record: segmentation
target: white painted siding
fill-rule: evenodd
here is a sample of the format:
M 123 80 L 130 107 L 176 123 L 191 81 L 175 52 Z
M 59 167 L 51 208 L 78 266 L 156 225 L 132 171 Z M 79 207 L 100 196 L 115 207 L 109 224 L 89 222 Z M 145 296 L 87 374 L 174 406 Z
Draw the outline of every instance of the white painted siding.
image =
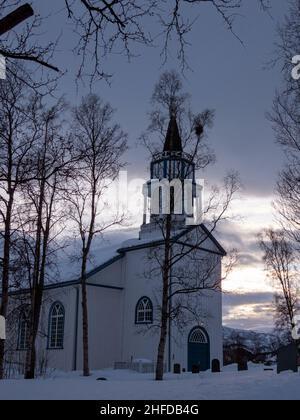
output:
M 90 369 L 96 369 L 113 367 L 114 362 L 129 362 L 136 358 L 149 359 L 155 363 L 159 336 L 159 328 L 147 330 L 144 326 L 135 325 L 135 310 L 137 302 L 141 297 L 146 296 L 151 299 L 154 307 L 154 321 L 159 318 L 157 306 L 161 297 L 161 277 L 156 275 L 151 278 L 143 274 L 149 269 L 149 249 L 145 248 L 128 252 L 121 258 L 108 265 L 88 278 L 88 283 L 93 284 L 88 286 Z M 66 371 L 82 368 L 82 329 L 80 284 L 45 291 L 45 297 L 42 314 L 40 335 L 38 341 L 38 357 L 40 365 L 44 360 L 48 367 Z M 222 295 L 220 291 L 206 291 L 202 296 L 193 297 L 194 301 L 202 312 L 203 316 L 199 319 L 189 319 L 183 331 L 179 331 L 173 321 L 171 328 L 171 344 L 169 353 L 169 343 L 167 339 L 165 363 L 170 355 L 172 369 L 174 363 L 180 363 L 183 368 L 187 369 L 188 347 L 188 337 L 191 330 L 200 323 L 207 331 L 210 339 L 210 348 L 211 360 L 216 358 L 223 362 L 222 337 Z M 49 310 L 54 301 L 60 301 L 65 309 L 64 348 L 60 350 L 47 350 L 47 343 Z M 202 246 L 208 250 L 216 252 L 216 245 L 208 239 Z M 221 256 L 212 277 L 221 278 Z M 24 356 L 25 352 L 14 351 L 15 360 L 21 360 Z M 209 259 L 212 254 L 202 251 L 198 252 Z M 189 265 L 190 261 L 183 259 L 181 265 Z M 16 327 L 11 335 L 16 334 Z M 16 349 L 17 337 L 14 338 Z

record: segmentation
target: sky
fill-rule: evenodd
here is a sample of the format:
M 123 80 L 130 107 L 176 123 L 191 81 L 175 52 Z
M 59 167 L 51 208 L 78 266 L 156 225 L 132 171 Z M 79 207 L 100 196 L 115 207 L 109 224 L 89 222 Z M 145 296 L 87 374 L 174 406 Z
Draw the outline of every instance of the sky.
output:
M 288 8 L 288 1 L 272 0 L 270 14 L 262 12 L 255 1 L 247 1 L 236 19 L 234 28 L 243 45 L 226 28 L 221 18 L 210 5 L 202 4 L 198 20 L 189 36 L 188 59 L 191 70 L 184 73 L 184 88 L 191 94 L 193 110 L 200 111 L 207 108 L 215 109 L 216 115 L 215 124 L 208 139 L 217 156 L 216 164 L 198 175 L 209 184 L 219 183 L 228 170 L 238 170 L 244 187 L 239 199 L 234 202 L 234 212 L 242 217 L 223 226 L 217 237 L 227 249 L 236 248 L 240 251 L 240 261 L 234 271 L 224 283 L 224 324 L 231 327 L 261 330 L 270 330 L 273 325 L 272 302 L 272 285 L 266 276 L 257 244 L 257 234 L 275 222 L 272 206 L 277 175 L 284 162 L 283 154 L 274 139 L 274 133 L 266 115 L 271 109 L 275 91 L 281 87 L 281 73 L 278 67 L 271 68 L 268 64 L 274 57 L 277 24 L 281 21 Z M 174 49 L 169 60 L 163 67 L 159 48 L 141 48 L 136 51 L 139 55 L 129 63 L 123 55 L 112 55 L 105 65 L 115 73 L 109 86 L 104 80 L 94 84 L 93 91 L 111 103 L 116 110 L 116 118 L 129 136 L 129 149 L 127 156 L 129 176 L 147 179 L 149 163 L 145 150 L 139 145 L 138 138 L 147 126 L 152 90 L 161 72 L 171 69 L 180 70 Z M 77 40 L 66 22 L 66 13 L 60 0 L 44 1 L 34 0 L 31 5 L 43 16 L 49 15 L 42 35 L 46 40 L 60 38 L 60 50 L 53 59 L 60 68 L 68 71 L 59 84 L 59 93 L 64 94 L 73 106 L 90 90 L 80 82 L 76 85 L 74 77 L 80 59 L 71 52 Z

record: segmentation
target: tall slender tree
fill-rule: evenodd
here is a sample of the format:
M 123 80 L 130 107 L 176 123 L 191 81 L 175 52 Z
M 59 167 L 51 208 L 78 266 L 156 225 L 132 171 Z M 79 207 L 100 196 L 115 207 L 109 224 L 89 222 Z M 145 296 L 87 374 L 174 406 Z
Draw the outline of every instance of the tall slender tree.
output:
M 25 379 L 31 379 L 35 378 L 36 360 L 36 340 L 38 335 L 44 288 L 47 277 L 47 268 L 53 249 L 53 242 L 61 231 L 60 223 L 64 215 L 62 200 L 62 191 L 75 159 L 71 153 L 72 144 L 67 134 L 62 127 L 62 117 L 65 107 L 64 101 L 60 100 L 50 108 L 45 107 L 39 98 L 31 109 L 31 114 L 34 125 L 35 135 L 38 139 L 31 151 L 31 162 L 35 177 L 28 182 L 23 192 L 23 198 L 24 202 L 23 209 L 26 218 L 25 223 L 27 228 L 23 243 L 30 245 L 31 260 L 32 264 L 30 290 L 30 310 L 28 347 L 26 355 Z
M 80 277 L 81 281 L 83 350 L 83 376 L 89 376 L 89 366 L 88 299 L 86 282 L 87 270 L 93 241 L 96 235 L 101 235 L 106 229 L 122 222 L 122 215 L 112 215 L 110 220 L 105 220 L 102 214 L 105 192 L 110 182 L 116 179 L 120 169 L 123 165 L 122 156 L 126 149 L 127 136 L 121 129 L 119 125 L 112 122 L 114 111 L 110 105 L 104 102 L 97 95 L 91 94 L 81 100 L 81 104 L 75 108 L 73 114 L 74 128 L 73 137 L 75 154 L 81 157 L 80 164 L 69 183 L 67 198 L 69 204 L 70 218 L 75 227 L 76 236 L 79 236 L 81 243 L 81 250 L 80 254 L 81 268 Z
M 6 81 L 0 81 L 0 209 L 1 262 L 2 277 L 1 286 L 1 301 L 0 314 L 5 317 L 7 316 L 8 304 L 8 295 L 10 284 L 11 254 L 12 242 L 13 235 L 17 228 L 15 214 L 16 216 L 16 208 L 15 204 L 17 195 L 33 175 L 30 166 L 28 165 L 30 152 L 36 140 L 34 136 L 28 135 L 27 129 L 31 123 L 30 118 L 28 94 L 28 90 L 18 77 L 19 71 L 15 69 L 16 73 L 8 75 Z M 0 339 L 0 379 L 3 378 L 4 350 L 4 341 Z
M 299 309 L 299 286 L 300 218 L 300 110 L 299 106 L 300 94 L 300 80 L 294 76 L 294 56 L 298 54 L 300 31 L 299 23 L 300 17 L 300 1 L 292 0 L 289 3 L 289 11 L 282 23 L 278 28 L 278 37 L 275 61 L 281 68 L 283 85 L 276 94 L 273 103 L 273 109 L 269 116 L 270 121 L 272 122 L 277 142 L 281 147 L 285 157 L 285 165 L 279 176 L 277 184 L 277 196 L 274 204 L 277 220 L 280 226 L 279 230 L 268 230 L 261 240 L 261 246 L 264 252 L 265 263 L 272 276 L 277 280 L 276 284 L 280 286 L 280 293 L 276 292 L 275 296 L 276 310 L 276 327 L 287 332 L 287 336 L 291 338 L 291 329 L 293 329 L 295 312 Z
M 300 94 L 300 80 L 292 77 L 292 72 L 294 65 L 292 62 L 293 57 L 298 54 L 300 31 L 299 23 L 300 17 L 300 2 L 297 0 L 290 1 L 290 10 L 283 23 L 279 28 L 279 39 L 277 43 L 277 53 L 276 60 L 282 68 L 283 81 L 283 85 L 279 92 L 276 94 L 273 105 L 273 111 L 269 116 L 270 120 L 272 121 L 277 141 L 281 146 L 286 158 L 286 163 L 284 168 L 280 174 L 277 186 L 277 199 L 275 205 L 276 211 L 281 223 L 283 229 L 287 232 L 294 243 L 296 248 L 300 251 L 300 143 L 300 110 L 299 106 Z
M 206 291 L 221 291 L 222 276 L 217 271 L 220 264 L 220 257 L 210 258 L 201 253 L 201 249 L 222 220 L 226 217 L 232 201 L 240 187 L 238 174 L 232 173 L 225 178 L 222 190 L 213 189 L 203 210 L 207 228 L 203 227 L 199 220 L 193 229 L 184 225 L 180 227 L 185 230 L 186 234 L 177 239 L 178 231 L 178 221 L 174 213 L 175 205 L 182 202 L 182 193 L 178 197 L 175 192 L 170 191 L 169 205 L 166 212 L 159 215 L 151 214 L 151 222 L 155 224 L 162 241 L 160 246 L 149 251 L 150 269 L 148 273 L 146 268 L 145 275 L 158 277 L 162 281 L 157 298 L 159 311 L 159 317 L 155 325 L 159 330 L 159 340 L 157 353 L 156 374 L 156 380 L 162 380 L 164 373 L 165 351 L 170 321 L 175 322 L 180 326 L 185 324 L 185 313 L 197 317 L 197 309 L 193 304 L 193 296 L 199 296 Z M 179 75 L 175 71 L 163 73 L 155 87 L 152 99 L 154 109 L 150 116 L 150 124 L 147 131 L 142 136 L 142 140 L 154 158 L 158 152 L 164 149 L 164 158 L 172 161 L 172 156 L 184 153 L 185 160 L 190 163 L 186 165 L 168 165 L 169 171 L 164 177 L 169 181 L 187 179 L 191 176 L 191 167 L 202 170 L 215 161 L 215 155 L 207 143 L 206 130 L 212 126 L 214 114 L 213 110 L 206 110 L 197 114 L 192 112 L 189 105 L 189 96 L 183 90 L 183 86 Z M 168 135 L 176 138 L 169 139 L 170 143 L 179 142 L 177 152 L 169 149 L 166 140 L 167 126 L 169 122 Z M 232 268 L 233 258 L 228 265 L 228 270 Z
M 270 276 L 274 283 L 275 291 L 275 319 L 277 332 L 281 333 L 284 339 L 291 340 L 293 331 L 296 325 L 295 320 L 295 316 L 300 309 L 299 293 L 300 287 L 300 278 L 297 272 L 296 259 L 295 251 L 292 243 L 284 231 L 277 231 L 270 229 L 260 235 L 260 244 L 261 248 L 264 253 L 264 260 L 266 268 Z

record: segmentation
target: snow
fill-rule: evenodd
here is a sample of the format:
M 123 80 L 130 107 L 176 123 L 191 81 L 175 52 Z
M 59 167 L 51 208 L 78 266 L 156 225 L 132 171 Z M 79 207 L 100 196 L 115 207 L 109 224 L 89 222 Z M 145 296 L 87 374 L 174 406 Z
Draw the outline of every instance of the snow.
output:
M 88 271 L 91 271 L 120 254 L 116 251 L 122 247 L 122 242 L 138 235 L 138 229 L 119 229 L 117 230 L 107 232 L 104 238 L 100 236 L 94 238 L 88 263 Z M 80 258 L 81 242 L 74 240 L 68 240 L 70 241 L 65 241 L 67 246 L 59 255 L 57 264 L 59 273 L 60 281 L 67 281 L 77 279 L 80 273 Z
M 195 375 L 188 373 L 180 375 L 167 374 L 163 382 L 155 382 L 152 374 L 141 374 L 129 371 L 111 370 L 96 371 L 90 377 L 84 378 L 77 372 L 67 374 L 63 373 L 54 373 L 51 378 L 30 381 L 18 380 L 7 380 L 0 382 L 0 400 L 13 400 L 17 399 L 26 400 L 60 400 L 64 399 L 71 400 L 224 400 L 300 400 L 300 374 L 288 372 L 277 375 L 275 371 L 264 371 L 261 365 L 256 366 L 251 364 L 248 372 L 238 372 L 235 364 L 225 368 L 221 374 L 214 374 L 207 372 Z M 105 377 L 107 381 L 96 380 Z
M 152 361 L 148 359 L 138 358 L 139 359 L 135 359 L 134 358 L 133 363 L 140 363 L 149 364 L 153 364 L 153 361 Z

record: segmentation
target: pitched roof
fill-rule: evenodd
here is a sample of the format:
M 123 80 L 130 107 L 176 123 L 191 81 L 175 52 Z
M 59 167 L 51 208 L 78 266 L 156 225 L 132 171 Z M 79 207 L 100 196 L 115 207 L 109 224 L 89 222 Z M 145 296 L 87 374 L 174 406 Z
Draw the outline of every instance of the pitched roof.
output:
M 165 241 L 162 239 L 157 239 L 147 242 L 143 242 L 139 244 L 138 241 L 132 246 L 124 247 L 117 250 L 118 255 L 111 258 L 99 266 L 92 270 L 87 273 L 87 280 L 92 277 L 97 273 L 108 267 L 124 257 L 126 252 L 130 252 L 136 250 L 162 245 Z M 200 224 L 202 225 L 192 226 L 185 229 L 181 232 L 173 237 L 172 240 L 173 243 L 180 243 L 180 239 L 185 235 L 192 231 L 196 228 L 200 226 L 209 239 L 213 242 L 216 247 L 218 251 L 214 251 L 203 247 L 198 247 L 199 249 L 209 253 L 217 254 L 223 257 L 227 255 L 226 251 L 224 249 L 209 230 L 208 230 L 204 224 Z M 80 279 L 75 279 L 75 280 L 45 285 L 44 290 L 49 290 L 66 287 L 79 285 L 81 284 Z M 124 289 L 121 287 L 113 286 L 105 284 L 95 284 L 87 282 L 86 284 L 89 286 L 119 290 Z M 28 289 L 22 289 L 20 290 L 12 291 L 8 294 L 13 295 L 25 294 L 31 291 Z M 186 247 L 190 244 L 185 243 Z
M 102 288 L 107 289 L 119 290 L 123 290 L 123 287 L 116 286 L 104 284 L 94 284 L 87 281 L 97 273 L 108 267 L 124 257 L 124 253 L 117 253 L 120 254 L 113 257 L 109 259 L 105 262 L 99 266 L 92 270 L 87 273 L 86 278 L 87 282 L 85 283 L 89 286 L 93 286 Z M 71 286 L 76 286 L 81 284 L 80 278 L 78 278 L 73 280 L 55 283 L 51 283 L 44 286 L 44 290 L 52 290 L 60 288 L 63 288 Z M 15 296 L 25 294 L 29 294 L 31 289 L 20 289 L 18 290 L 13 290 L 9 292 L 9 296 Z
M 177 242 L 182 244 L 180 241 L 181 238 L 198 227 L 200 226 L 204 232 L 208 239 L 210 239 L 216 247 L 218 251 L 214 251 L 204 248 L 200 246 L 198 248 L 204 251 L 220 255 L 220 256 L 224 257 L 228 254 L 211 232 L 206 227 L 203 223 L 200 225 L 192 226 L 183 230 L 172 238 L 172 242 L 175 243 Z M 165 241 L 162 239 L 155 239 L 148 242 L 143 242 L 139 243 L 137 242 L 131 246 L 120 248 L 117 252 L 124 254 L 135 250 L 158 246 L 162 245 Z M 189 244 L 187 243 L 184 245 L 189 246 Z

